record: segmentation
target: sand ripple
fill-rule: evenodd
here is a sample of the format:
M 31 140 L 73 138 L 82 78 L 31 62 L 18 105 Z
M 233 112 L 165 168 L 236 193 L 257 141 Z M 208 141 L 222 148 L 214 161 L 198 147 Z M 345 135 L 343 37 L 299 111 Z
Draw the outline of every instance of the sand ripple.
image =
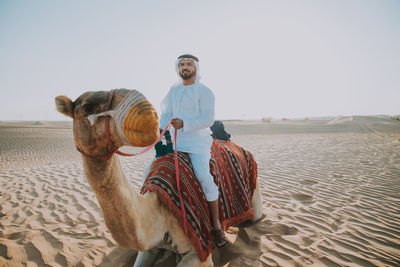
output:
M 261 249 L 260 266 L 398 266 L 400 262 L 400 194 L 400 158 L 398 154 L 400 142 L 392 137 L 379 134 L 296 134 L 298 135 L 238 136 L 235 140 L 254 152 L 259 165 L 259 175 L 263 190 L 265 217 L 262 226 L 253 226 L 261 237 L 260 245 Z

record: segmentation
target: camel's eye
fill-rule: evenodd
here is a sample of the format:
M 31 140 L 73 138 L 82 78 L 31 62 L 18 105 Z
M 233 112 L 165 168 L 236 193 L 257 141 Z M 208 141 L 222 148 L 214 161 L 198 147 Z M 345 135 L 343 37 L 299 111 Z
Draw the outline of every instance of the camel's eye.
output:
M 86 113 L 90 113 L 93 112 L 94 106 L 88 103 L 84 103 L 86 104 L 83 104 L 83 109 Z

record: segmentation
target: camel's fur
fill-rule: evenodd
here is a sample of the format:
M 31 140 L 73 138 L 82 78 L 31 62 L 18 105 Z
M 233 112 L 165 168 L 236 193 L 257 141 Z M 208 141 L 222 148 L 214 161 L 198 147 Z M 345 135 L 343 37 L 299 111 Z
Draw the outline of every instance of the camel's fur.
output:
M 160 201 L 154 192 L 148 192 L 142 195 L 132 190 L 122 169 L 118 156 L 114 155 L 106 161 L 95 160 L 82 155 L 84 168 L 87 179 L 95 193 L 103 213 L 106 224 L 116 242 L 122 247 L 140 251 L 134 266 L 152 266 L 159 254 L 159 249 L 166 249 L 181 255 L 182 259 L 178 266 L 213 266 L 211 254 L 205 262 L 201 262 L 193 245 L 185 235 L 176 218 Z M 57 110 L 65 115 L 73 118 L 73 131 L 76 145 L 88 155 L 101 157 L 109 154 L 108 142 L 105 137 L 105 117 L 99 117 L 94 125 L 90 126 L 87 116 L 91 114 L 95 114 L 106 111 L 108 101 L 110 97 L 110 92 L 98 91 L 100 92 L 87 92 L 83 94 L 73 103 L 67 96 L 60 96 L 56 98 Z M 253 221 L 260 219 L 262 210 L 259 187 L 257 184 L 252 203 L 256 216 Z M 130 91 L 125 89 L 120 89 L 116 91 L 114 100 L 111 104 L 111 109 L 115 108 L 125 97 Z M 118 138 L 113 120 L 110 122 L 110 133 L 112 141 L 118 146 L 122 146 L 122 142 Z M 158 120 L 157 114 L 153 119 Z

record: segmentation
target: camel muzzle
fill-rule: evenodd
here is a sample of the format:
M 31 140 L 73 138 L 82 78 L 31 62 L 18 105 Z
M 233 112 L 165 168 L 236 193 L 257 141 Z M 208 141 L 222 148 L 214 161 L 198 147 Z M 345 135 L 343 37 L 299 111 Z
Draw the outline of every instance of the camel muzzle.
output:
M 159 126 L 158 117 L 156 112 L 153 106 L 147 100 L 143 100 L 138 103 L 130 108 L 123 121 L 123 136 L 126 137 L 126 141 L 131 145 L 139 147 L 143 147 L 148 146 L 152 144 L 158 139 L 159 135 Z
M 144 147 L 152 144 L 159 138 L 159 125 L 157 112 L 152 105 L 142 94 L 135 90 L 133 90 L 114 110 L 110 110 L 102 113 L 89 115 L 88 119 L 92 125 L 93 125 L 97 117 L 102 116 L 108 116 L 113 117 L 117 130 L 118 136 L 124 145 L 129 145 L 139 147 Z

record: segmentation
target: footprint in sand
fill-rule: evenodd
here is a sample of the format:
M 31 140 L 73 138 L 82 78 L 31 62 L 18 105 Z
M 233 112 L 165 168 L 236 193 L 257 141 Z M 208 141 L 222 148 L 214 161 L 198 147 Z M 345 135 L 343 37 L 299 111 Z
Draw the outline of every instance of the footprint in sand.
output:
M 279 223 L 275 223 L 277 224 L 264 224 L 256 225 L 255 228 L 261 233 L 263 233 L 267 235 L 293 235 L 297 234 L 298 230 L 298 229 L 294 227 Z
M 303 203 L 309 204 L 314 202 L 313 196 L 301 193 L 295 193 L 291 195 L 293 196 L 292 197 L 297 200 Z
M 309 235 L 311 236 L 306 236 L 301 238 L 301 245 L 307 248 L 308 247 L 309 247 L 313 244 L 318 240 L 318 236 L 316 235 Z
M 318 183 L 319 182 L 309 179 L 303 179 L 305 180 L 301 181 L 301 184 L 306 185 L 310 185 L 310 186 Z
M 23 232 L 13 232 L 15 233 L 5 234 L 3 237 L 3 238 L 11 240 L 16 240 L 21 239 L 25 236 Z M 0 255 L 2 255 L 1 253 Z

